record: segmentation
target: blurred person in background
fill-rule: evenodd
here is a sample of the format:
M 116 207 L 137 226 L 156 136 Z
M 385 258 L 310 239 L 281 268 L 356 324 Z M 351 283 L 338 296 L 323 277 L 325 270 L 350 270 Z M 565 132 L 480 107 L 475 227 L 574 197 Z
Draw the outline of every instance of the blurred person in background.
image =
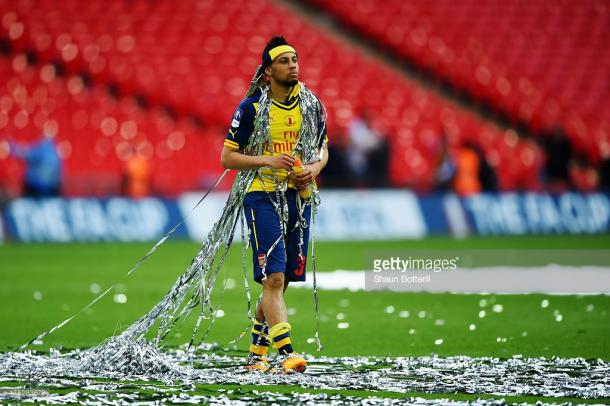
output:
M 36 198 L 60 196 L 61 192 L 62 182 L 62 168 L 61 159 L 58 153 L 54 140 L 55 135 L 46 131 L 42 136 L 40 140 L 31 144 L 22 144 L 13 141 L 9 142 L 10 150 L 10 154 L 15 157 L 23 160 L 26 164 L 23 195 Z
M 127 160 L 124 169 L 122 181 L 122 189 L 123 195 L 136 199 L 146 197 L 151 194 L 151 172 L 150 161 L 141 154 L 137 153 Z
M 596 169 L 590 164 L 589 160 L 585 154 L 580 154 L 569 163 L 569 168 L 571 183 L 575 189 L 581 192 L 593 192 L 599 189 L 600 183 L 600 175 Z
M 346 133 L 335 127 L 329 131 L 332 135 L 332 142 L 328 144 L 329 155 L 334 158 L 328 162 L 321 177 L 325 187 L 336 188 L 348 188 L 352 186 L 353 181 L 347 160 L 347 154 L 348 138 Z
M 571 177 L 569 171 L 569 165 L 573 157 L 572 145 L 562 129 L 558 127 L 543 139 L 543 147 L 545 148 L 547 158 L 546 160 L 545 171 L 547 187 L 551 192 L 558 193 L 564 192 L 572 187 Z
M 389 150 L 386 138 L 372 127 L 368 111 L 363 111 L 361 115 L 353 119 L 348 128 L 349 142 L 347 149 L 347 160 L 354 179 L 361 185 L 366 186 L 385 186 L 387 183 L 387 164 L 389 160 Z
M 435 177 L 435 188 L 441 192 L 449 192 L 452 188 L 456 172 L 456 162 L 449 149 L 448 143 L 445 136 L 441 137 L 441 142 L 437 158 L 437 167 Z
M 471 145 L 471 147 L 475 152 L 479 159 L 479 180 L 481 185 L 481 189 L 486 192 L 498 192 L 498 181 L 496 173 L 494 169 L 489 162 L 485 154 L 478 145 Z
M 461 146 L 452 152 L 444 136 L 441 143 L 437 160 L 436 181 L 436 190 L 443 192 L 452 191 L 461 196 L 465 197 L 477 194 L 483 191 L 488 192 L 496 192 L 498 188 L 497 176 L 493 168 L 489 163 L 485 155 L 479 146 L 469 141 L 464 142 Z
M 599 189 L 606 192 L 610 192 L 610 157 L 606 157 L 601 163 L 599 169 Z
M 456 156 L 456 166 L 455 175 L 453 183 L 455 193 L 462 197 L 467 197 L 481 192 L 482 188 L 480 179 L 481 159 L 475 147 L 470 143 L 466 143 L 458 149 Z

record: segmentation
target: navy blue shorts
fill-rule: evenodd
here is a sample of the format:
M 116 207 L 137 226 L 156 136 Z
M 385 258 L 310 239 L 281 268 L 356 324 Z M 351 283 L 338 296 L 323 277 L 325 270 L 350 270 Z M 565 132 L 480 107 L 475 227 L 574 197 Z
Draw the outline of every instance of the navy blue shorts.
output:
M 279 215 L 270 199 L 275 199 L 275 192 L 249 192 L 246 196 L 244 202 L 244 210 L 249 230 L 253 257 L 254 280 L 260 284 L 265 275 L 280 272 L 284 273 L 286 281 L 305 281 L 306 258 L 308 249 L 309 227 L 311 212 L 311 208 L 309 204 L 305 207 L 304 215 L 307 225 L 303 230 L 303 242 L 300 250 L 299 247 L 301 227 L 295 227 L 298 216 L 296 201 L 297 191 L 289 188 L 286 193 L 288 204 L 288 222 L 285 238 L 280 238 L 282 234 Z M 270 248 L 279 238 L 279 241 L 272 251 L 268 254 Z

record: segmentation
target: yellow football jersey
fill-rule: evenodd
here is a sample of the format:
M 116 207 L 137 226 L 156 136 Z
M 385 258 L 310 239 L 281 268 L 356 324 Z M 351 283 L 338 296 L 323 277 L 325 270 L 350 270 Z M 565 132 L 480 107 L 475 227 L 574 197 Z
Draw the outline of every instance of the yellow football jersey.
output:
M 267 144 L 262 155 L 266 156 L 287 154 L 292 155 L 299 138 L 302 121 L 299 96 L 300 84 L 297 84 L 290 93 L 287 104 L 272 99 L 269 115 L 270 133 L 273 151 Z M 245 147 L 253 130 L 254 118 L 258 109 L 258 101 L 260 94 L 244 99 L 233 116 L 231 127 L 226 137 L 224 145 L 233 149 L 239 150 Z M 260 172 L 260 177 L 255 178 L 248 191 L 266 191 L 270 192 L 275 190 L 275 178 L 280 182 L 285 182 L 288 176 L 288 171 L 283 169 L 263 168 Z M 294 183 L 289 180 L 288 187 L 295 188 Z M 322 135 L 322 140 L 326 140 L 326 134 Z

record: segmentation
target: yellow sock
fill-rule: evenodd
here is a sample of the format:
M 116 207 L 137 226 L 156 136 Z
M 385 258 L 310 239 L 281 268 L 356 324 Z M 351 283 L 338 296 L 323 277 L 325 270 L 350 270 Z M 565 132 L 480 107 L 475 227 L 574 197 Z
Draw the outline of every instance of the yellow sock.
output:
M 280 354 L 284 355 L 294 352 L 293 348 L 292 348 L 290 335 L 291 327 L 290 323 L 278 323 L 270 329 L 269 334 L 274 344 L 274 348 L 276 348 Z
M 263 356 L 268 353 L 269 344 L 268 334 L 269 330 L 267 325 L 265 322 L 261 322 L 255 319 L 251 332 L 252 336 L 252 342 L 249 349 L 251 353 Z

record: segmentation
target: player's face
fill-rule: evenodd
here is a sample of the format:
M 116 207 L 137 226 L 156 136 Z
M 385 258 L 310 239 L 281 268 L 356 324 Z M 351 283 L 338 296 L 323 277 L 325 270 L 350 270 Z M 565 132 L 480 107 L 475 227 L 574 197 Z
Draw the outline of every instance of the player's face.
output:
M 286 86 L 293 86 L 298 83 L 299 67 L 297 55 L 292 52 L 286 52 L 277 57 L 270 66 L 271 70 L 271 77 L 280 84 Z

